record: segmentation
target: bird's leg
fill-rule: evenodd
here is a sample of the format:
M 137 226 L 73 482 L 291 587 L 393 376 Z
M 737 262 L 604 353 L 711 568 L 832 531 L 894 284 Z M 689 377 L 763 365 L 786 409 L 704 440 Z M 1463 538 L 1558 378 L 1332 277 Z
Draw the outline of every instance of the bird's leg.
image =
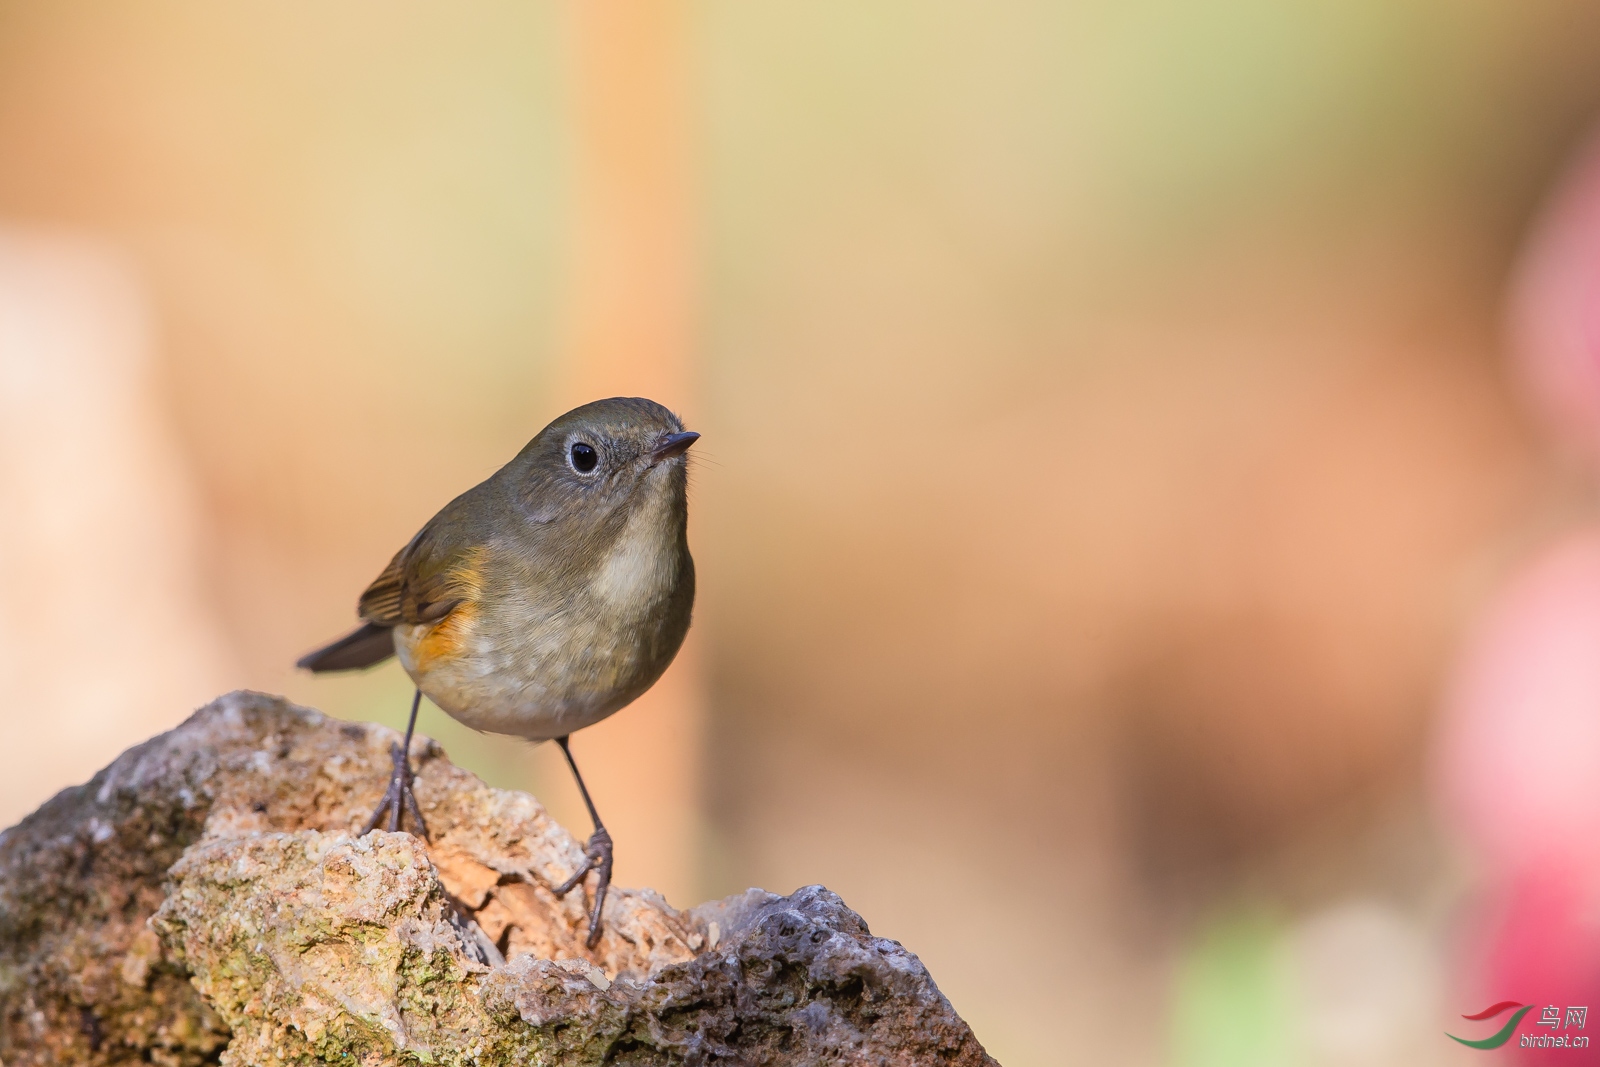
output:
M 363 836 L 374 830 L 387 813 L 389 832 L 400 831 L 403 813 L 409 812 L 424 841 L 429 840 L 428 830 L 413 790 L 413 775 L 409 761 L 409 751 L 422 695 L 419 688 L 415 693 L 403 745 L 391 745 L 392 773 L 386 792 L 362 832 Z
M 590 870 L 597 871 L 597 884 L 586 943 L 590 949 L 597 945 L 602 929 L 602 911 L 611 878 L 613 865 L 613 843 L 597 812 L 571 753 L 567 735 L 555 739 L 560 747 L 573 774 L 594 826 L 594 830 L 586 845 L 584 862 L 565 882 L 552 890 L 557 897 L 563 896 L 581 882 Z

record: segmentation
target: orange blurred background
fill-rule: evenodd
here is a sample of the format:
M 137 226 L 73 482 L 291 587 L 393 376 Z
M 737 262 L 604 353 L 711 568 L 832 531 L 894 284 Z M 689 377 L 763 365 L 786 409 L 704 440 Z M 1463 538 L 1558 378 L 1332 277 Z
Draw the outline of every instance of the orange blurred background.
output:
M 397 665 L 333 680 L 295 674 L 295 657 L 352 624 L 355 596 L 424 520 L 574 403 L 612 393 L 652 395 L 697 428 L 690 528 L 702 589 L 691 644 L 655 693 L 574 742 L 618 845 L 619 880 L 659 886 L 679 906 L 755 884 L 782 891 L 821 881 L 918 954 L 1001 1063 L 1454 1063 L 1477 1055 L 1437 1036 L 1463 1010 L 1453 936 L 1475 872 L 1430 813 L 1424 764 L 1446 669 L 1475 608 L 1530 545 L 1596 511 L 1591 487 L 1526 415 L 1503 352 L 1504 291 L 1523 230 L 1600 104 L 1600 8 L 1582 3 L 950 3 L 238 4 L 0 3 L 0 642 L 10 742 L 0 754 L 0 824 L 226 689 L 247 685 L 350 717 L 402 722 L 409 686 Z M 532 789 L 578 834 L 588 829 L 557 753 L 474 735 L 428 708 L 421 728 L 490 782 Z M 1381 1005 L 1350 1000 L 1373 968 L 1391 980 Z

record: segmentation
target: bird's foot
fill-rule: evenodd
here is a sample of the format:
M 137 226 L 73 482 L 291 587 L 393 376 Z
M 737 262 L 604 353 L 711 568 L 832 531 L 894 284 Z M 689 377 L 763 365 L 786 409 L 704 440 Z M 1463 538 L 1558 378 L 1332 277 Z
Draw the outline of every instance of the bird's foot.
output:
M 613 865 L 613 843 L 607 830 L 603 826 L 597 828 L 586 844 L 584 861 L 566 881 L 552 890 L 557 897 L 561 897 L 580 884 L 592 869 L 598 874 L 594 901 L 589 920 L 589 932 L 585 944 L 592 949 L 598 943 L 602 930 L 602 911 L 611 878 Z
M 409 813 L 422 839 L 428 842 L 429 833 L 413 788 L 414 779 L 407 752 L 397 743 L 390 747 L 393 770 L 386 792 L 361 833 L 371 833 L 388 814 L 386 830 L 397 832 L 401 829 L 402 813 Z

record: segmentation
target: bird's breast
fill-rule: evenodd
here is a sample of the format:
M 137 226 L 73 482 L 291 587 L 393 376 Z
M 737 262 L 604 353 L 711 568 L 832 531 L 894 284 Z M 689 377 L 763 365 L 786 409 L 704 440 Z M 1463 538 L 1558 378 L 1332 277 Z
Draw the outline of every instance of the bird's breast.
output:
M 534 738 L 557 736 L 597 721 L 633 699 L 657 678 L 676 652 L 689 621 L 680 586 L 693 569 L 682 557 L 681 527 L 670 540 L 630 522 L 587 574 L 569 574 L 564 581 L 544 581 L 517 566 L 487 568 L 479 598 L 464 602 L 436 625 L 398 626 L 396 643 L 403 664 L 428 697 L 455 718 L 475 728 Z

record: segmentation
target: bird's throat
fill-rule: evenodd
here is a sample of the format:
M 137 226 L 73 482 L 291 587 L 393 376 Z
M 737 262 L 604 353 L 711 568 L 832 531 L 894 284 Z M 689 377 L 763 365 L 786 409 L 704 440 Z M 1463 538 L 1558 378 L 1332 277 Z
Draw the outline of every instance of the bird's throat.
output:
M 682 534 L 681 506 L 676 503 L 669 479 L 652 477 L 644 485 L 621 530 L 594 570 L 591 586 L 596 597 L 607 605 L 624 613 L 647 610 L 670 596 L 680 576 L 680 550 Z

